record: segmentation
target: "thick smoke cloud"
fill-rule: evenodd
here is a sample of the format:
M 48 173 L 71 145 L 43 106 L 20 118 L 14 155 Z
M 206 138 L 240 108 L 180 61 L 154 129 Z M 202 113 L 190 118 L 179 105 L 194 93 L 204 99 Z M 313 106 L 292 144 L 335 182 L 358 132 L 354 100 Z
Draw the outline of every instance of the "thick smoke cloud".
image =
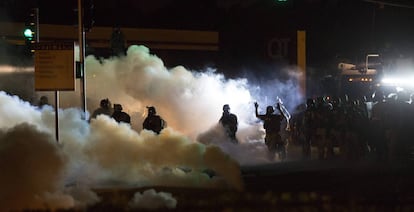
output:
M 1 202 L 3 208 L 10 209 L 35 208 L 39 207 L 54 208 L 83 207 L 98 202 L 99 198 L 89 188 L 135 186 L 171 186 L 227 188 L 242 190 L 243 184 L 240 174 L 240 166 L 270 162 L 265 157 L 267 149 L 263 142 L 264 131 L 261 124 L 254 116 L 253 102 L 258 101 L 263 109 L 268 104 L 275 104 L 277 100 L 272 100 L 275 95 L 283 99 L 289 109 L 298 104 L 298 87 L 293 79 L 270 84 L 251 85 L 247 79 L 228 79 L 212 70 L 189 71 L 180 66 L 168 70 L 159 57 L 150 54 L 149 49 L 143 46 L 130 46 L 126 56 L 120 58 L 100 59 L 90 56 L 86 60 L 87 86 L 86 93 L 89 113 L 97 108 L 102 98 L 109 98 L 112 103 L 119 103 L 132 118 L 132 125 L 119 124 L 109 117 L 101 115 L 89 122 L 83 119 L 83 115 L 81 110 L 79 88 L 74 92 L 60 92 L 59 127 L 59 141 L 54 141 L 55 125 L 54 106 L 39 108 L 15 96 L 0 91 L 0 127 L 1 131 L 0 148 L 1 169 L 9 173 L 17 173 L 23 176 L 31 176 L 35 168 L 39 174 L 45 171 L 45 179 L 31 178 L 13 178 L 4 174 L 0 186 L 7 188 L 0 191 L 1 200 L 21 197 L 20 205 L 7 201 Z M 236 145 L 229 142 L 218 122 L 222 112 L 222 104 L 229 104 L 233 113 L 239 117 L 239 129 L 236 135 L 241 144 Z M 146 130 L 142 130 L 142 122 L 146 115 L 146 109 L 148 105 L 156 106 L 157 112 L 168 122 L 168 127 L 158 135 Z M 5 187 L 11 182 L 22 186 L 12 192 L 14 187 Z M 54 96 L 49 92 L 41 92 L 37 95 L 48 95 L 51 103 Z M 26 157 L 35 158 L 29 168 Z M 27 194 L 36 194 L 36 198 L 29 198 Z M 31 188 L 32 183 L 38 187 Z M 295 96 L 288 100 L 287 96 Z
M 253 84 L 244 78 L 238 79 L 228 79 L 212 70 L 191 71 L 179 66 L 169 69 L 165 67 L 162 60 L 155 55 L 151 55 L 149 49 L 143 46 L 130 46 L 125 57 L 102 60 L 91 57 L 86 58 L 87 76 L 87 88 L 88 110 L 91 111 L 98 107 L 100 99 L 108 97 L 112 103 L 119 103 L 123 105 L 124 110 L 132 116 L 132 128 L 138 131 L 142 129 L 142 122 L 146 115 L 146 106 L 156 106 L 158 114 L 166 120 L 169 126 L 193 139 L 216 124 L 221 115 L 223 104 L 229 104 L 233 113 L 238 115 L 240 122 L 240 135 L 257 120 L 254 116 L 253 102 L 257 101 L 264 107 L 268 105 L 275 105 L 277 97 L 281 98 L 289 110 L 293 110 L 302 100 L 299 89 L 297 72 L 292 69 L 281 70 L 285 76 L 283 81 L 273 78 Z M 64 105 L 71 105 L 64 102 L 76 102 L 79 98 L 69 96 L 60 99 Z M 246 140 L 244 135 L 240 140 Z
M 0 131 L 0 166 L 2 173 L 0 176 L 1 189 L 0 196 L 0 208 L 5 210 L 27 208 L 43 208 L 44 204 L 51 208 L 61 208 L 68 204 L 72 204 L 73 200 L 71 197 L 60 193 L 63 188 L 63 177 L 66 159 L 62 153 L 57 147 L 56 143 L 50 134 L 39 132 L 35 125 L 25 124 L 19 124 L 14 127 L 9 129 Z
M 88 75 L 88 96 L 95 108 L 100 98 L 108 97 L 114 103 L 121 103 L 127 112 L 133 115 L 132 124 L 134 129 L 140 130 L 142 121 L 146 111 L 145 107 L 151 105 L 156 107 L 157 111 L 167 122 L 169 126 L 193 138 L 200 132 L 208 128 L 219 119 L 222 105 L 227 103 L 233 105 L 233 109 L 244 108 L 251 98 L 246 80 L 225 80 L 223 75 L 217 74 L 210 70 L 203 72 L 191 72 L 180 66 L 168 70 L 164 65 L 161 59 L 149 53 L 149 49 L 143 46 L 131 46 L 128 51 L 127 56 L 119 59 L 106 60 L 102 62 L 91 58 L 87 59 Z
M 140 192 L 135 193 L 133 198 L 129 203 L 129 207 L 134 209 L 139 208 L 150 210 L 155 210 L 159 209 L 166 208 L 172 209 L 176 207 L 177 203 L 177 200 L 169 193 L 163 192 L 159 192 L 157 193 L 154 189 L 150 189 L 145 191 L 141 194 Z
M 100 200 L 89 188 L 112 187 L 126 186 L 130 187 L 149 186 L 170 186 L 224 188 L 243 190 L 243 184 L 241 180 L 239 165 L 236 161 L 222 152 L 220 148 L 213 146 L 207 146 L 191 140 L 182 134 L 169 128 L 162 132 L 159 136 L 150 131 L 135 131 L 127 124 L 119 124 L 109 117 L 101 115 L 89 123 L 82 119 L 82 115 L 79 109 L 70 108 L 59 111 L 60 123 L 60 139 L 58 143 L 54 138 L 54 115 L 53 108 L 47 107 L 41 110 L 15 97 L 0 91 L 0 104 L 9 107 L 0 107 L 0 113 L 5 114 L 0 121 L 0 166 L 2 173 L 0 180 L 1 192 L 0 208 L 7 210 L 36 209 L 41 208 L 45 209 L 70 208 L 90 205 Z M 209 176 L 206 170 L 210 170 L 216 173 L 214 177 Z

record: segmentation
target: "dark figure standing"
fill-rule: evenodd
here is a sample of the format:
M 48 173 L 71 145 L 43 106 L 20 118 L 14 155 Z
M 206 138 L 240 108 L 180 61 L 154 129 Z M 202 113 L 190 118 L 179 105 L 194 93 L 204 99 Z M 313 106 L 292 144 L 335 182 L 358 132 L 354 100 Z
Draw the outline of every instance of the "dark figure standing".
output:
M 99 114 L 103 114 L 108 116 L 112 116 L 113 112 L 113 108 L 112 110 L 110 102 L 108 98 L 104 99 L 103 98 L 100 102 L 100 107 L 95 110 L 92 114 L 90 118 L 91 119 L 96 118 Z
M 238 123 L 237 116 L 234 114 L 230 113 L 230 108 L 228 104 L 225 104 L 223 107 L 223 112 L 221 117 L 219 121 L 219 123 L 221 123 L 224 128 L 226 133 L 233 143 L 238 143 L 236 136 L 236 134 L 238 127 Z
M 155 107 L 151 106 L 146 108 L 148 109 L 148 115 L 145 119 L 143 123 L 143 129 L 150 130 L 158 134 L 160 133 L 163 128 L 164 130 L 165 125 L 165 121 L 158 115 L 157 116 Z
M 125 51 L 126 47 L 125 42 L 125 37 L 123 33 L 120 28 L 121 27 L 114 27 L 113 30 L 110 40 L 110 43 L 113 54 L 113 56 L 121 56 L 125 55 Z
M 282 161 L 286 159 L 286 143 L 282 139 L 280 133 L 279 135 L 282 120 L 285 118 L 278 102 L 277 107 L 281 115 L 277 114 L 274 114 L 274 110 L 273 106 L 267 106 L 266 110 L 266 114 L 263 115 L 258 113 L 258 106 L 259 106 L 257 102 L 255 102 L 255 111 L 256 117 L 263 121 L 263 126 L 265 130 L 266 134 L 265 139 L 265 143 L 268 149 L 268 155 L 270 160 L 274 160 L 275 153 L 279 153 L 279 157 Z
M 123 122 L 126 123 L 131 124 L 130 117 L 127 113 L 122 111 L 123 109 L 121 104 L 114 104 L 114 111 L 112 115 L 112 119 L 113 118 L 119 123 Z
M 48 98 L 47 96 L 41 96 L 38 104 L 39 108 L 43 108 L 45 105 L 49 105 Z
M 302 155 L 305 160 L 311 159 L 311 149 L 312 143 L 316 143 L 315 139 L 316 137 L 316 107 L 314 99 L 309 98 L 311 99 L 307 99 L 306 106 L 306 108 L 303 119 L 303 128 L 305 137 L 304 141 L 302 145 Z

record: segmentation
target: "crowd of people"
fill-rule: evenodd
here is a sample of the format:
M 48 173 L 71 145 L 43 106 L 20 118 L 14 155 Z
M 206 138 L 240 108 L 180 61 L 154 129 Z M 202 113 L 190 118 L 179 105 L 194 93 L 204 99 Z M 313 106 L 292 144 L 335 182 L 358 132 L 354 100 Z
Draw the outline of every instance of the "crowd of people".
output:
M 406 92 L 393 93 L 386 95 L 377 92 L 369 98 L 365 97 L 351 99 L 346 96 L 331 98 L 324 96 L 309 98 L 303 106 L 294 111 L 292 117 L 286 113 L 282 104 L 276 103 L 277 114 L 273 106 L 267 106 L 265 114 L 258 114 L 258 106 L 255 102 L 255 115 L 262 122 L 266 134 L 264 139 L 267 147 L 269 160 L 274 160 L 275 155 L 282 161 L 287 159 L 287 145 L 299 146 L 302 151 L 302 160 L 308 160 L 312 159 L 327 160 L 359 161 L 366 159 L 383 162 L 390 162 L 412 160 L 414 153 L 414 126 L 412 122 L 414 118 L 414 95 Z M 223 117 L 220 120 L 230 140 L 237 142 L 235 136 L 237 129 L 237 116 L 229 112 L 230 108 L 228 105 L 223 105 Z M 284 123 L 287 127 L 283 127 Z
M 307 160 L 314 158 L 322 160 L 339 159 L 357 161 L 367 157 L 382 161 L 410 160 L 414 149 L 411 141 L 414 136 L 414 127 L 411 123 L 414 118 L 414 110 L 413 95 L 401 92 L 386 96 L 376 93 L 370 99 L 364 98 L 351 100 L 346 96 L 333 98 L 323 97 L 309 98 L 303 106 L 295 110 L 291 118 L 282 104 L 276 102 L 276 109 L 272 106 L 267 106 L 265 114 L 258 114 L 259 104 L 255 102 L 255 115 L 263 124 L 265 135 L 264 141 L 267 147 L 269 160 L 274 160 L 276 155 L 282 161 L 287 159 L 287 144 L 300 146 L 302 151 L 302 159 Z M 113 118 L 118 122 L 131 123 L 131 118 L 122 108 L 122 104 L 114 104 L 112 108 L 109 99 L 101 99 L 100 107 L 93 112 L 90 118 L 95 118 L 100 114 L 104 114 Z M 219 122 L 230 142 L 238 145 L 239 141 L 236 136 L 238 125 L 237 115 L 230 112 L 230 106 L 225 103 Z M 150 130 L 158 135 L 166 126 L 165 120 L 158 115 L 154 106 L 147 107 L 148 113 L 142 125 L 143 129 Z M 282 127 L 282 123 L 287 124 L 287 128 Z M 316 155 L 311 154 L 316 151 Z
M 360 99 L 350 100 L 346 95 L 341 98 L 336 98 L 318 97 L 314 99 L 308 99 L 306 103 L 306 109 L 298 111 L 292 119 L 292 128 L 290 140 L 296 144 L 302 146 L 302 154 L 304 159 L 311 159 L 311 147 L 317 148 L 317 158 L 322 160 L 331 159 L 342 159 L 352 161 L 357 161 L 366 158 L 371 158 L 379 161 L 388 162 L 404 160 L 410 160 L 413 146 L 411 142 L 414 134 L 414 129 L 411 123 L 414 118 L 414 105 L 410 96 L 403 92 L 386 95 L 375 93 L 371 99 L 364 97 Z
M 281 160 L 286 159 L 286 142 L 280 135 L 281 122 L 286 119 L 285 113 L 282 111 L 281 104 L 277 104 L 277 108 L 280 114 L 275 114 L 274 106 L 267 106 L 266 114 L 258 114 L 258 103 L 255 103 L 256 112 L 255 113 L 257 118 L 263 122 L 263 126 L 266 132 L 265 143 L 268 149 L 268 156 L 270 160 L 273 160 L 277 152 Z M 120 123 L 126 123 L 130 124 L 131 122 L 130 116 L 126 113 L 122 111 L 122 105 L 118 104 L 114 104 L 112 109 L 109 99 L 105 98 L 100 101 L 100 107 L 93 111 L 89 121 L 97 117 L 98 115 L 103 114 L 111 117 Z M 235 144 L 240 143 L 236 137 L 236 133 L 238 129 L 238 119 L 236 115 L 230 112 L 230 106 L 226 103 L 223 107 L 223 113 L 219 120 L 219 122 L 223 128 L 226 135 L 231 142 Z M 159 134 L 166 126 L 165 120 L 158 115 L 154 106 L 151 106 L 146 108 L 148 109 L 148 114 L 143 123 L 143 129 L 149 130 Z
M 95 109 L 91 115 L 89 121 L 95 118 L 101 114 L 106 115 L 112 118 L 119 123 L 124 123 L 131 124 L 131 118 L 129 114 L 123 111 L 123 108 L 121 104 L 113 104 L 113 108 L 108 98 L 101 100 L 99 108 Z M 148 114 L 143 123 L 143 129 L 149 130 L 154 132 L 158 135 L 166 126 L 166 122 L 158 114 L 157 116 L 156 110 L 154 106 L 149 106 L 151 107 L 147 107 L 148 111 Z

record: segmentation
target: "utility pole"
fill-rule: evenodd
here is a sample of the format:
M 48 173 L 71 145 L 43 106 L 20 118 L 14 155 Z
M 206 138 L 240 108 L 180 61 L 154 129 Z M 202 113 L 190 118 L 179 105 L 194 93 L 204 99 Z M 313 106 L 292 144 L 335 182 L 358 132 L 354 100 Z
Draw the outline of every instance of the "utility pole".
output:
M 86 114 L 87 114 L 86 89 L 86 80 L 85 61 L 84 63 L 85 55 L 85 32 L 83 19 L 84 15 L 84 11 L 83 7 L 82 0 L 78 0 L 78 24 L 79 48 L 79 52 L 81 75 L 80 79 L 81 83 L 80 85 L 81 87 L 81 101 L 83 109 L 84 114 L 83 115 L 83 119 L 85 120 L 87 119 Z

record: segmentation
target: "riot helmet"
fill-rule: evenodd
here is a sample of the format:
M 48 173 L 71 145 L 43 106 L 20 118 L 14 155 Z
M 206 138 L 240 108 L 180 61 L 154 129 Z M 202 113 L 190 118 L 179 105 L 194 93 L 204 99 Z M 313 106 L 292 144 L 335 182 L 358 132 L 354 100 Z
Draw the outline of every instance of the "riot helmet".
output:
M 114 104 L 114 111 L 122 111 L 123 109 L 121 104 Z
M 223 111 L 227 112 L 231 109 L 230 108 L 228 104 L 224 104 L 226 105 L 223 105 Z
M 109 99 L 105 98 L 107 99 L 102 99 L 100 102 L 100 106 L 103 108 L 109 108 Z
M 156 110 L 154 106 L 147 106 L 149 116 L 150 115 L 155 115 L 156 114 Z

